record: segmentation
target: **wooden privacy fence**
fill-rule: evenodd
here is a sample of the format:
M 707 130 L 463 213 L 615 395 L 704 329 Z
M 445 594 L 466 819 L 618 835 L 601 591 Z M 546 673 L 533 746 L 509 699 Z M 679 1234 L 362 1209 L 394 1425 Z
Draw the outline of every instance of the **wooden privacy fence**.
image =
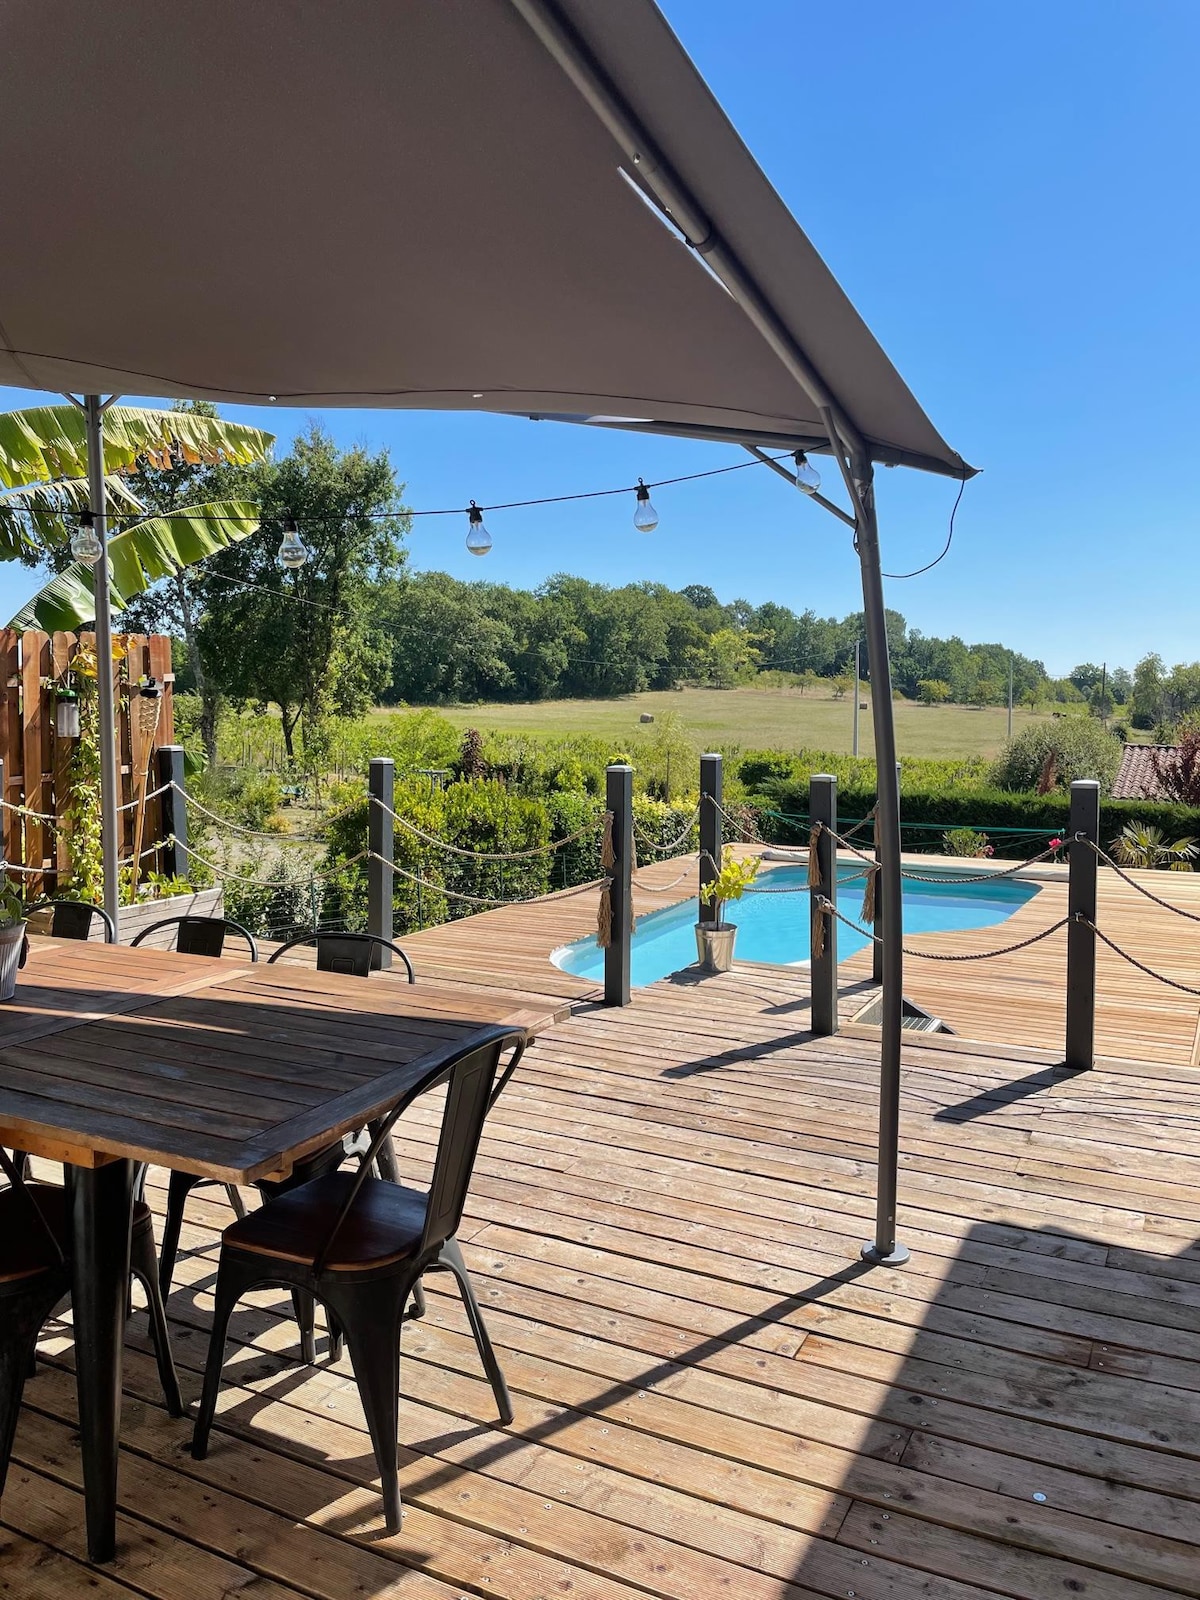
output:
M 54 893 L 68 881 L 71 864 L 70 826 L 64 819 L 70 797 L 79 739 L 58 732 L 57 713 L 60 689 L 81 686 L 71 667 L 82 644 L 94 654 L 94 634 L 0 630 L 0 760 L 2 773 L 0 823 L 4 862 L 26 869 L 21 876 L 27 898 Z M 118 635 L 113 639 L 120 781 L 120 856 L 123 861 L 133 853 L 137 811 L 132 802 L 158 786 L 155 749 L 174 742 L 171 641 L 166 636 Z M 154 677 L 161 689 L 156 727 L 140 709 L 139 679 Z M 147 805 L 141 848 L 160 842 L 163 836 L 161 799 Z M 155 868 L 157 859 L 146 855 L 142 870 Z

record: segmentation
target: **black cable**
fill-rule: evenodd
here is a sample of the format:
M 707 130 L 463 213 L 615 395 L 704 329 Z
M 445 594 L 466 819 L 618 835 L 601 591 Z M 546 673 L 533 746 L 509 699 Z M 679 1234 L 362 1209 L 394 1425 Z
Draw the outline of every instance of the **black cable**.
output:
M 762 460 L 752 459 L 719 468 L 626 486 L 480 506 L 481 513 L 527 508 L 633 494 L 641 487 L 652 489 L 699 481 L 766 464 Z M 468 507 L 420 509 L 403 508 L 396 510 L 364 513 L 368 520 L 378 519 L 463 516 L 468 514 Z M 132 524 L 151 519 L 162 521 L 187 520 L 179 511 L 156 512 L 148 509 L 144 512 L 109 512 L 108 522 L 128 522 Z M 35 509 L 0 503 L 0 511 L 34 519 L 39 517 L 59 519 L 79 514 L 77 508 L 65 507 L 60 511 L 44 507 Z M 245 519 L 212 515 L 204 520 L 216 522 L 240 522 Z M 301 519 L 306 523 L 347 520 L 307 516 Z M 786 452 L 769 460 L 791 459 L 791 452 Z
M 960 487 L 950 515 L 947 540 L 941 552 L 934 560 L 919 568 L 903 574 L 882 573 L 881 576 L 890 580 L 901 580 L 913 578 L 930 570 L 940 563 L 949 552 L 954 538 L 956 514 L 965 488 L 966 480 L 960 481 Z

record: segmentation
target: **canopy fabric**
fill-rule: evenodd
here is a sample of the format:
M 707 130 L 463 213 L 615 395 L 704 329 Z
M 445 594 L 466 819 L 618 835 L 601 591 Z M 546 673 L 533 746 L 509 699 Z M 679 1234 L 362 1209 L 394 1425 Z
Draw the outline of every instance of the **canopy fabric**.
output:
M 626 152 L 531 26 L 521 0 L 171 0 L 7 0 L 0 64 L 0 147 L 5 223 L 0 262 L 0 383 L 54 390 L 129 392 L 287 405 L 459 409 L 560 417 L 778 446 L 822 448 L 827 434 L 813 402 L 738 304 L 637 188 Z M 758 288 L 876 459 L 963 477 L 972 471 L 938 434 L 743 144 L 651 0 L 537 0 L 571 28 Z

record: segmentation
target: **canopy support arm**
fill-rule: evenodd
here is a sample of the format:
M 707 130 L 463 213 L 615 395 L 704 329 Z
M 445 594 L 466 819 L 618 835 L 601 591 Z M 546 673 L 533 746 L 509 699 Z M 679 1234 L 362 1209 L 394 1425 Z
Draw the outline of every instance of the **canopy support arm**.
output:
M 103 881 L 103 905 L 114 926 L 118 926 L 119 900 L 118 772 L 116 754 L 116 724 L 115 713 L 103 435 L 103 413 L 116 397 L 103 403 L 98 395 L 85 395 L 83 403 L 87 437 L 89 503 L 101 551 L 93 567 L 97 668 Z
M 752 455 L 798 489 L 802 488 L 796 475 L 788 470 L 782 463 L 767 454 L 756 446 L 747 445 L 743 447 Z M 803 491 L 810 499 L 851 528 L 858 527 L 854 518 L 818 492 L 803 489 Z

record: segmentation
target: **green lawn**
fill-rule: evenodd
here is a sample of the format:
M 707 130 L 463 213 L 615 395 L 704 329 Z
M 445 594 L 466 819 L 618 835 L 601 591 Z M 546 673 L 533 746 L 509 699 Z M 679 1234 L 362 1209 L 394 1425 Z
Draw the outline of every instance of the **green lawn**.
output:
M 458 726 L 498 732 L 561 735 L 588 733 L 610 737 L 618 746 L 628 735 L 645 730 L 639 720 L 643 712 L 659 718 L 670 712 L 678 713 L 690 735 L 701 745 L 791 749 L 806 747 L 849 753 L 852 748 L 852 697 L 836 700 L 826 693 L 746 687 L 731 690 L 689 689 L 639 694 L 610 700 L 564 700 L 522 704 L 495 704 L 436 708 Z M 928 706 L 899 702 L 894 706 L 900 757 L 952 758 L 997 753 L 1005 741 L 1007 712 L 1000 707 Z M 861 754 L 873 753 L 870 710 L 861 712 Z M 1047 714 L 1014 711 L 1014 732 Z

